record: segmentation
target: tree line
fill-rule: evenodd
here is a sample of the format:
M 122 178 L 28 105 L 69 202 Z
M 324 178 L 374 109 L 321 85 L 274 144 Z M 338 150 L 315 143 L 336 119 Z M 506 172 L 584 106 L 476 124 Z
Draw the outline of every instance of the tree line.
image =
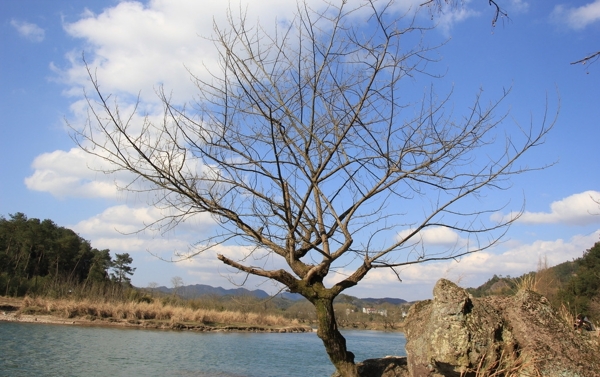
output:
M 574 271 L 571 275 L 571 277 L 558 292 L 557 298 L 560 302 L 565 303 L 578 312 L 585 313 L 592 318 L 596 320 L 600 320 L 600 242 L 596 242 L 593 247 L 585 251 L 582 256 L 572 262 L 575 266 Z
M 91 246 L 90 241 L 84 239 L 72 230 L 58 225 L 48 219 L 41 221 L 35 218 L 29 218 L 23 213 L 10 214 L 8 219 L 0 215 L 0 294 L 8 296 L 21 296 L 27 294 L 45 294 L 58 287 L 79 286 L 88 287 L 99 284 L 109 285 L 111 284 L 130 285 L 130 277 L 136 269 L 130 266 L 133 260 L 127 253 L 116 254 L 113 260 L 108 249 L 100 250 Z

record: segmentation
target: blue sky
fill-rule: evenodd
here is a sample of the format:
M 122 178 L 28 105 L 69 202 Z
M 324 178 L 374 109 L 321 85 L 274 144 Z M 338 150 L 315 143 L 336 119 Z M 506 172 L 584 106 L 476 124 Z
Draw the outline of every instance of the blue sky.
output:
M 143 103 L 155 103 L 154 89 L 160 83 L 173 92 L 177 102 L 192 98 L 194 93 L 186 67 L 198 73 L 214 56 L 214 48 L 201 37 L 210 35 L 213 20 L 223 22 L 226 2 L 187 0 L 164 0 L 132 2 L 109 0 L 78 1 L 8 0 L 0 2 L 0 110 L 0 216 L 23 211 L 30 218 L 51 219 L 59 225 L 74 229 L 96 247 L 131 253 L 137 270 L 132 282 L 139 287 L 153 282 L 169 286 L 172 277 L 181 276 L 185 284 L 199 283 L 230 287 L 237 278 L 210 254 L 178 264 L 161 261 L 149 253 L 168 257 L 175 250 L 185 249 L 199 232 L 210 229 L 210 220 L 202 218 L 165 235 L 146 233 L 124 236 L 157 216 L 156 210 L 114 189 L 113 178 L 87 169 L 97 163 L 76 148 L 70 137 L 64 120 L 79 123 L 85 107 L 82 103 L 83 88 L 90 86 L 82 72 L 82 52 L 97 71 L 105 91 L 133 97 L 140 92 Z M 440 61 L 431 68 L 444 77 L 433 81 L 439 91 L 453 90 L 453 110 L 459 115 L 481 88 L 486 98 L 497 98 L 505 88 L 513 88 L 504 108 L 511 111 L 508 120 L 526 126 L 540 124 L 547 103 L 549 116 L 559 109 L 558 122 L 544 144 L 525 157 L 524 163 L 534 166 L 556 163 L 547 169 L 515 177 L 509 192 L 500 195 L 511 200 L 504 213 L 493 214 L 498 217 L 519 209 L 524 199 L 526 213 L 510 230 L 501 246 L 456 261 L 409 267 L 401 272 L 403 283 L 398 283 L 393 274 L 377 271 L 346 293 L 361 297 L 398 297 L 411 300 L 431 297 L 431 286 L 442 276 L 466 286 L 478 286 L 494 274 L 516 276 L 535 269 L 541 257 L 551 265 L 578 257 L 600 239 L 600 206 L 591 199 L 600 200 L 600 153 L 597 145 L 600 134 L 600 62 L 585 66 L 569 64 L 600 49 L 600 0 L 561 1 L 547 0 L 499 0 L 510 16 L 491 28 L 492 10 L 484 0 L 470 0 L 458 8 L 447 8 L 432 21 L 438 25 L 430 34 L 432 39 L 448 41 L 438 52 Z M 248 14 L 266 24 L 289 17 L 294 8 L 294 1 L 248 1 Z M 246 288 L 275 291 L 273 284 L 250 280 Z M 423 237 L 434 246 L 443 234 L 430 234 Z M 408 8 L 422 1 L 404 0 L 397 3 Z M 431 22 L 427 12 L 422 12 L 422 22 Z M 417 78 L 412 87 L 425 84 Z M 242 251 L 229 248 L 233 256 Z M 318 8 L 320 1 L 309 1 Z

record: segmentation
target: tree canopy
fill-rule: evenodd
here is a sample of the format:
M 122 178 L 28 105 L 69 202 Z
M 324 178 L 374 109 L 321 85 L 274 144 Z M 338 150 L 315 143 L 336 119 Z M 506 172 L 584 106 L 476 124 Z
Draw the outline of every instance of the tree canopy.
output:
M 585 251 L 582 257 L 575 261 L 576 269 L 573 277 L 569 280 L 567 285 L 559 292 L 559 298 L 575 311 L 589 315 L 593 305 L 595 313 L 593 317 L 597 318 L 600 314 L 600 242 L 596 242 L 593 247 Z
M 135 272 L 136 268 L 130 267 L 133 260 L 128 253 L 119 254 L 117 253 L 114 260 L 109 264 L 113 272 L 111 275 L 112 280 L 120 284 L 130 284 L 130 276 Z
M 50 284 L 85 284 L 102 283 L 108 281 L 108 270 L 112 266 L 111 257 L 108 249 L 100 250 L 92 247 L 89 241 L 85 240 L 70 229 L 58 226 L 53 221 L 48 219 L 41 221 L 35 218 L 29 218 L 23 213 L 10 214 L 8 220 L 0 215 L 0 285 L 1 293 L 5 295 L 20 295 L 42 291 Z

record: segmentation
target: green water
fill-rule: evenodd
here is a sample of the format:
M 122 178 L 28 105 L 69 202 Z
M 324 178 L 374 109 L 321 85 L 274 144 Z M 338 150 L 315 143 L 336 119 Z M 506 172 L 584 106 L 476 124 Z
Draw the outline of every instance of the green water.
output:
M 0 322 L 0 376 L 190 376 L 213 377 L 295 377 L 330 376 L 334 370 L 327 357 L 322 344 L 315 333 L 294 334 L 248 333 L 203 333 L 49 325 Z M 405 340 L 403 334 L 368 331 L 344 331 L 349 350 L 356 354 L 356 361 L 389 355 L 405 355 Z

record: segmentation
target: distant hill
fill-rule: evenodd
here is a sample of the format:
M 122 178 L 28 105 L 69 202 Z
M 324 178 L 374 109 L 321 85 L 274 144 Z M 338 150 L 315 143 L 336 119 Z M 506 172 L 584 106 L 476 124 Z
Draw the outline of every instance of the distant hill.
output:
M 372 305 L 380 305 L 384 303 L 388 303 L 394 305 L 398 305 L 402 304 L 407 303 L 407 301 L 403 299 L 395 298 L 390 298 L 387 297 L 383 298 L 363 298 L 358 300 L 368 303 Z
M 489 280 L 478 288 L 468 288 L 467 291 L 475 297 L 495 295 L 512 295 L 524 288 L 534 291 L 544 296 L 557 309 L 570 312 L 571 317 L 578 313 L 583 313 L 593 321 L 600 322 L 600 281 L 598 273 L 600 269 L 600 242 L 596 242 L 593 247 L 583 252 L 582 257 L 562 263 L 553 267 L 546 267 L 542 260 L 541 267 L 535 272 L 531 272 L 515 278 L 508 276 L 504 277 L 495 275 Z
M 251 296 L 261 299 L 265 299 L 271 297 L 268 293 L 262 290 L 250 290 L 243 288 L 227 289 L 220 287 L 213 287 L 208 285 L 198 284 L 184 286 L 177 288 L 177 294 L 181 297 L 187 299 L 192 299 L 199 298 L 203 296 Z M 407 301 L 399 298 L 358 298 L 344 295 L 346 301 L 349 299 L 356 304 L 361 304 L 364 306 L 370 306 L 379 305 L 386 303 L 397 305 L 407 303 Z M 286 300 L 293 301 L 297 301 L 305 299 L 300 294 L 287 292 L 278 293 L 277 297 Z M 166 294 L 173 294 L 175 289 L 163 286 L 152 289 Z
M 190 299 L 198 298 L 204 296 L 251 296 L 262 299 L 270 297 L 268 293 L 262 290 L 250 290 L 243 288 L 227 289 L 220 287 L 214 287 L 207 285 L 197 284 L 193 285 L 183 286 L 176 289 L 177 294 L 183 298 Z M 162 286 L 154 288 L 154 290 L 168 294 L 174 293 L 175 289 Z
M 515 292 L 520 281 L 527 276 L 535 276 L 536 272 L 530 272 L 518 277 L 502 276 L 495 275 L 479 287 L 475 288 L 467 288 L 466 290 L 475 297 L 480 297 L 503 294 L 510 294 Z M 574 275 L 575 277 L 577 268 L 578 270 L 578 265 L 576 261 L 568 261 L 555 266 L 547 268 L 545 274 L 550 274 L 552 277 L 552 285 L 557 286 L 562 286 L 568 283 Z

